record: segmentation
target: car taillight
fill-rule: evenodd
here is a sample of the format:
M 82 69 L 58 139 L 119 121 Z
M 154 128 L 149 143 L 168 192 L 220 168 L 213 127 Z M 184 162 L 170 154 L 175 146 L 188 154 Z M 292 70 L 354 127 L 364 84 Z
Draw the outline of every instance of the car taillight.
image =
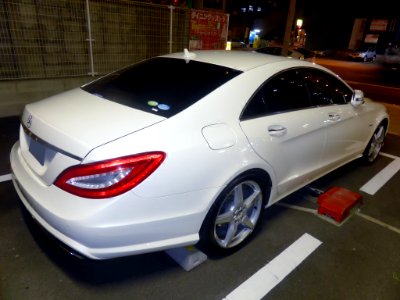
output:
M 166 154 L 162 152 L 149 152 L 140 154 L 87 164 L 74 166 L 67 169 L 57 178 L 54 184 L 58 187 L 70 193 L 81 197 L 90 198 L 106 198 L 119 195 L 135 187 L 144 180 L 159 167 L 165 158 Z

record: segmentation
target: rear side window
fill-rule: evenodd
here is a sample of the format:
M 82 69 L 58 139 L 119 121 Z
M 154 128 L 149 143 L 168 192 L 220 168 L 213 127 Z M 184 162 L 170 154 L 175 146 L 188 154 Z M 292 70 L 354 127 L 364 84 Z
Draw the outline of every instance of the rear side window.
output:
M 147 60 L 112 73 L 82 87 L 83 90 L 95 95 L 133 108 L 138 109 L 165 117 L 170 117 L 178 113 L 187 108 L 217 88 L 241 73 L 240 71 L 221 66 L 189 60 L 157 57 Z
M 303 69 L 304 76 L 307 86 L 309 90 L 311 100 L 313 105 L 317 106 L 321 106 L 337 104 L 345 104 L 351 101 L 353 91 L 337 78 L 332 75 L 322 71 L 313 69 Z
M 300 109 L 309 108 L 311 105 L 307 89 L 302 75 L 300 71 L 295 69 L 283 72 L 282 72 L 266 82 L 256 93 L 249 102 L 244 111 L 241 118 L 243 120 L 267 115 L 291 111 Z

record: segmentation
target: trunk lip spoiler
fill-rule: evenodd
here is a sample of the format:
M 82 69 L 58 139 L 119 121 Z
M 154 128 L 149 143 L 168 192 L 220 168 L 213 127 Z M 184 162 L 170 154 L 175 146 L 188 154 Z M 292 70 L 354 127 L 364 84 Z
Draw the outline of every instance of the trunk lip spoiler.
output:
M 20 125 L 21 123 L 22 128 L 27 135 L 32 139 L 37 142 L 55 151 L 79 161 L 82 161 L 83 158 L 66 151 L 55 146 L 47 142 L 36 135 L 26 127 L 26 126 L 21 119 Z

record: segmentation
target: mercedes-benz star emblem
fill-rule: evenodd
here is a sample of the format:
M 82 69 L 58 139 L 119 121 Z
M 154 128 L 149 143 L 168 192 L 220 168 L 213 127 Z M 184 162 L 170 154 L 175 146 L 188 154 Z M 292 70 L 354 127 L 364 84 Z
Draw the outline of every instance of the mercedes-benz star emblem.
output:
M 32 115 L 29 115 L 27 119 L 27 123 L 26 124 L 27 128 L 30 128 L 32 125 Z

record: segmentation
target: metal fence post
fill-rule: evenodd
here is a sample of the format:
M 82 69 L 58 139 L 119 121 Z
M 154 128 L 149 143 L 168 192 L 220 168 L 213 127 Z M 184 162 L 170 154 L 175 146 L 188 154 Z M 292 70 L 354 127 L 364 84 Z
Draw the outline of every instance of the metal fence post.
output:
M 187 48 L 189 36 L 190 22 L 189 10 L 185 8 L 156 4 L 145 3 L 145 1 L 97 0 L 71 0 L 67 1 L 43 0 L 0 0 L 0 80 L 56 78 L 69 77 L 95 77 L 102 75 L 147 58 L 162 54 L 171 53 L 177 49 Z
M 89 49 L 90 67 L 90 72 L 88 73 L 90 76 L 94 76 L 98 73 L 96 73 L 94 67 L 93 50 L 93 43 L 91 27 L 90 15 L 89 4 L 89 0 L 86 0 L 86 14 L 88 33 L 88 38 L 86 39 L 89 43 Z
M 173 12 L 175 8 L 173 8 L 175 7 L 171 5 L 169 6 L 170 12 L 170 28 L 169 45 L 169 53 L 172 53 L 173 35 Z

